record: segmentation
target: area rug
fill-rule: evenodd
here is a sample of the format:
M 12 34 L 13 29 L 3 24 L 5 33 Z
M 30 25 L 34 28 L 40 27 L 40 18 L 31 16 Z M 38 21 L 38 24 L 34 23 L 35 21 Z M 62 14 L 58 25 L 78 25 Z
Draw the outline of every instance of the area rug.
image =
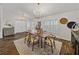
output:
M 47 45 L 45 49 L 40 47 L 35 46 L 34 51 L 32 51 L 32 47 L 30 45 L 28 48 L 27 43 L 24 43 L 24 38 L 20 38 L 22 39 L 15 40 L 14 43 L 16 48 L 20 55 L 59 55 L 62 45 L 62 42 L 56 41 L 55 42 L 55 47 L 53 47 L 53 53 L 51 52 L 51 48 L 48 46 Z

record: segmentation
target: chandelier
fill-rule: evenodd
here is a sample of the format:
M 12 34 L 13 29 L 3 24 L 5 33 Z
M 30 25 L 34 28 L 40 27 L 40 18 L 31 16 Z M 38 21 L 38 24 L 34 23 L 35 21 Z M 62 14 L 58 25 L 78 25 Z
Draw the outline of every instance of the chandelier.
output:
M 34 5 L 33 12 L 34 18 L 40 18 L 41 14 L 41 8 L 40 3 L 38 3 Z

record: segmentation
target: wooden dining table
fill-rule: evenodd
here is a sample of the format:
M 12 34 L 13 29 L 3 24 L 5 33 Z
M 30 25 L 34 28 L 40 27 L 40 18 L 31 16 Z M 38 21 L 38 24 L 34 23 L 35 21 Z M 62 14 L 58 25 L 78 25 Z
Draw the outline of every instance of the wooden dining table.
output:
M 37 35 L 37 33 L 30 33 L 31 34 L 35 36 L 38 36 L 38 46 L 41 46 L 41 48 L 43 48 L 43 43 L 44 43 L 45 37 L 47 37 L 49 35 L 54 38 L 54 39 L 55 35 L 53 35 L 52 33 L 49 32 L 44 32 L 41 35 Z M 29 32 L 28 32 L 29 33 Z

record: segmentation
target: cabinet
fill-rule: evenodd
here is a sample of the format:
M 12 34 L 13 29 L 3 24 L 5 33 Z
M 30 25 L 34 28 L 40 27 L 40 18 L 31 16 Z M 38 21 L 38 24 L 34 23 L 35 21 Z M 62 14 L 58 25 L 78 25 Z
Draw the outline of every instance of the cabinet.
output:
M 3 37 L 6 36 L 15 34 L 14 33 L 14 27 L 7 27 L 9 28 L 4 27 L 3 30 Z

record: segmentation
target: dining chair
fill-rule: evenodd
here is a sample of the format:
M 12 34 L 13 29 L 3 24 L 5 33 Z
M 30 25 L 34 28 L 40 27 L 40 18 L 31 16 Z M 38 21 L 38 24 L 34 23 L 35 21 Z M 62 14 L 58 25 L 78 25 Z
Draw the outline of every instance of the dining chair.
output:
M 27 43 L 27 45 L 30 46 L 31 44 L 32 48 L 32 52 L 34 50 L 34 46 L 37 44 L 39 44 L 38 37 L 36 35 L 29 33 L 28 34 L 25 38 L 24 43 L 28 42 Z
M 53 36 L 49 36 L 49 35 L 45 37 L 44 42 L 44 50 L 46 47 L 46 45 L 50 47 L 51 47 L 51 51 L 53 54 L 53 48 L 55 48 L 55 38 Z

